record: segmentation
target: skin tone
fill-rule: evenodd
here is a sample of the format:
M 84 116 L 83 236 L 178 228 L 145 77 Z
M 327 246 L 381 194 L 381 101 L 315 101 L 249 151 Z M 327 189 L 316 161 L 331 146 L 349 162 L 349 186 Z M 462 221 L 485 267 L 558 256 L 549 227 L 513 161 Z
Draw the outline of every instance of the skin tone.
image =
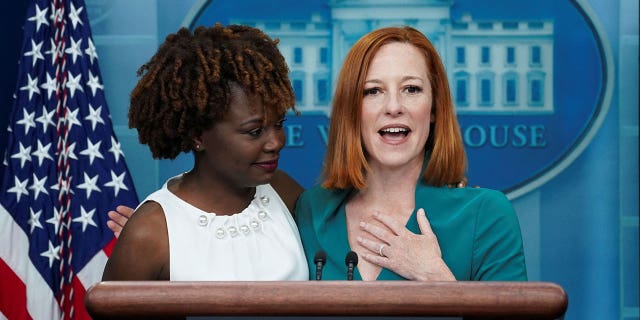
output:
M 424 54 L 410 44 L 391 43 L 382 47 L 374 58 L 367 74 L 362 108 L 362 138 L 371 170 L 367 177 L 367 188 L 354 194 L 347 204 L 347 229 L 350 246 L 362 258 L 357 267 L 364 280 L 375 280 L 383 267 L 391 270 L 408 279 L 417 280 L 456 280 L 442 259 L 439 245 L 423 210 L 419 208 L 417 216 L 421 234 L 415 234 L 404 227 L 415 207 L 414 193 L 423 163 L 426 141 L 429 134 L 429 123 L 434 120 L 432 112 L 433 96 Z M 295 185 L 296 192 L 279 192 L 292 213 L 301 187 L 284 173 L 276 170 L 270 183 L 278 190 L 278 185 Z M 130 216 L 134 210 L 125 206 L 119 206 L 108 214 L 111 220 L 106 223 L 117 237 Z M 224 159 L 210 160 L 202 163 L 211 171 L 220 173 L 231 186 L 246 186 L 245 179 L 261 179 L 259 175 L 247 174 L 253 178 L 224 175 L 227 169 L 214 168 L 221 163 L 226 163 Z M 236 207 L 245 207 L 247 190 L 240 187 L 234 193 L 237 197 Z M 209 141 L 215 141 L 216 135 L 207 136 L 203 133 L 202 145 Z M 199 196 L 211 200 L 205 196 L 213 193 L 210 189 L 198 188 L 198 192 L 207 191 Z M 219 183 L 214 192 L 221 192 L 220 188 L 229 187 Z M 233 148 L 236 141 L 229 139 L 232 143 L 224 148 Z M 266 168 L 271 158 L 265 157 L 259 161 L 266 161 Z M 465 187 L 467 181 L 462 181 L 456 187 Z M 383 244 L 383 256 L 378 255 Z M 183 193 L 186 197 L 193 190 Z M 242 163 L 242 168 L 251 164 Z
M 134 211 L 134 209 L 130 207 L 122 205 L 118 205 L 115 210 L 108 211 L 108 215 L 109 219 L 107 223 L 108 228 L 113 232 L 116 238 L 118 238 L 124 226 L 132 215 Z M 278 171 L 274 177 L 274 181 L 271 181 L 273 185 L 275 180 L 281 179 L 287 181 L 291 179 L 290 177 L 283 172 Z M 467 182 L 468 181 L 464 180 L 455 185 L 449 185 L 450 188 L 456 187 L 463 188 L 467 186 Z M 298 184 L 294 181 L 289 181 L 289 183 Z M 292 212 L 294 212 L 292 208 L 288 209 Z M 480 186 L 473 186 L 474 188 L 478 188 Z M 280 196 L 283 197 L 282 193 Z
M 372 60 L 366 77 L 362 105 L 362 123 L 361 134 L 369 165 L 371 169 L 367 176 L 367 188 L 354 194 L 346 203 L 347 229 L 350 246 L 363 260 L 357 265 L 363 280 L 375 280 L 383 267 L 391 270 L 408 279 L 417 280 L 456 280 L 442 259 L 439 245 L 423 210 L 419 208 L 417 216 L 421 234 L 413 234 L 405 226 L 415 206 L 414 196 L 424 159 L 425 147 L 429 131 L 429 123 L 433 121 L 431 84 L 425 58 L 421 51 L 411 44 L 395 42 L 381 47 Z M 380 255 L 380 245 L 384 245 L 382 252 L 384 256 Z
M 251 95 L 247 95 L 238 85 L 232 85 L 232 95 L 230 108 L 225 117 L 193 140 L 195 147 L 193 170 L 168 182 L 168 189 L 181 199 L 206 212 L 214 212 L 219 215 L 231 215 L 242 211 L 252 201 L 257 185 L 271 183 L 292 213 L 302 189 L 297 183 L 282 171 L 277 170 L 279 154 L 284 145 L 283 116 L 270 111 L 265 114 L 260 99 Z M 169 248 L 166 221 L 161 207 L 156 202 L 146 202 L 137 210 L 135 215 L 129 212 L 130 220 L 126 221 L 127 211 L 124 217 L 114 211 L 108 214 L 114 221 L 110 222 L 110 228 L 115 224 L 127 225 L 119 235 L 118 245 L 114 249 L 103 274 L 103 280 L 168 280 L 170 275 L 169 264 Z M 131 208 L 118 206 L 126 211 Z M 219 195 L 211 198 L 211 194 Z M 113 219 L 117 216 L 122 220 Z

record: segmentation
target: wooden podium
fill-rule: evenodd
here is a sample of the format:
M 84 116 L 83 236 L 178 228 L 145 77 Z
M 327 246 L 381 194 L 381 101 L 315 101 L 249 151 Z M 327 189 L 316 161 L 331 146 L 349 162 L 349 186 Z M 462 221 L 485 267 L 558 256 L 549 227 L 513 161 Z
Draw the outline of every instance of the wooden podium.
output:
M 180 318 L 200 316 L 377 316 L 404 317 L 463 317 L 501 319 L 562 319 L 569 301 L 563 288 L 555 284 L 546 282 L 473 282 L 355 281 L 211 282 L 123 281 L 98 283 L 90 288 L 85 297 L 85 306 L 93 319 L 134 318 Z

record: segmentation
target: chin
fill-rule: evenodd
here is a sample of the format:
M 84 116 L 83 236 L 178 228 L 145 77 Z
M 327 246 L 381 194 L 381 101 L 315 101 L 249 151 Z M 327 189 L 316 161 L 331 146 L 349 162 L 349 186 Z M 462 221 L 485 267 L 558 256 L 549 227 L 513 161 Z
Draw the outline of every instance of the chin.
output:
M 408 166 L 414 164 L 418 161 L 421 162 L 423 158 L 422 154 L 418 156 L 409 156 L 405 154 L 400 154 L 396 155 L 392 154 L 385 154 L 380 157 L 376 158 L 374 161 L 378 163 L 381 166 L 385 167 L 396 168 Z
M 268 184 L 272 181 L 275 172 L 269 172 L 271 173 L 267 173 L 260 175 L 261 176 L 255 178 L 253 181 L 255 185 L 253 186 Z

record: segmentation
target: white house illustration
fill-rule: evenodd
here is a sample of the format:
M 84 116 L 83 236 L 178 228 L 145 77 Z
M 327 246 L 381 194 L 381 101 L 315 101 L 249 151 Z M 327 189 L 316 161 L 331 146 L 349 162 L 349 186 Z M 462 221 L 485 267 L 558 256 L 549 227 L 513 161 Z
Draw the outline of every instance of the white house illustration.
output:
M 263 30 L 273 37 L 280 39 L 280 48 L 290 67 L 292 84 L 296 94 L 297 108 L 304 113 L 317 112 L 329 114 L 333 87 L 345 55 L 354 42 L 367 32 L 381 27 L 407 25 L 422 31 L 439 51 L 448 73 L 453 99 L 458 114 L 553 114 L 553 59 L 554 23 L 550 20 L 520 21 L 475 21 L 469 13 L 454 22 L 451 18 L 452 0 L 328 0 L 329 20 L 323 19 L 321 14 L 311 14 L 310 19 L 294 21 L 268 20 L 231 20 L 232 23 L 251 25 Z

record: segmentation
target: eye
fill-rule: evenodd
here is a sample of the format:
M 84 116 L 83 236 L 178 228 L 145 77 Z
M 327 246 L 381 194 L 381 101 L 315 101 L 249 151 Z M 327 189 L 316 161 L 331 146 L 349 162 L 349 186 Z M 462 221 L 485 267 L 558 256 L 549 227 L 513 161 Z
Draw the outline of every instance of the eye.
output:
M 375 87 L 373 88 L 369 88 L 364 90 L 364 96 L 373 95 L 380 93 L 380 88 Z
M 277 122 L 276 123 L 274 126 L 277 128 L 283 128 L 284 124 L 284 123 L 287 119 L 285 118 L 283 118 Z
M 248 131 L 245 133 L 252 137 L 259 137 L 261 135 L 264 130 L 264 128 L 260 127 Z
M 416 94 L 422 92 L 422 88 L 418 86 L 410 85 L 405 88 L 406 91 L 411 94 Z

